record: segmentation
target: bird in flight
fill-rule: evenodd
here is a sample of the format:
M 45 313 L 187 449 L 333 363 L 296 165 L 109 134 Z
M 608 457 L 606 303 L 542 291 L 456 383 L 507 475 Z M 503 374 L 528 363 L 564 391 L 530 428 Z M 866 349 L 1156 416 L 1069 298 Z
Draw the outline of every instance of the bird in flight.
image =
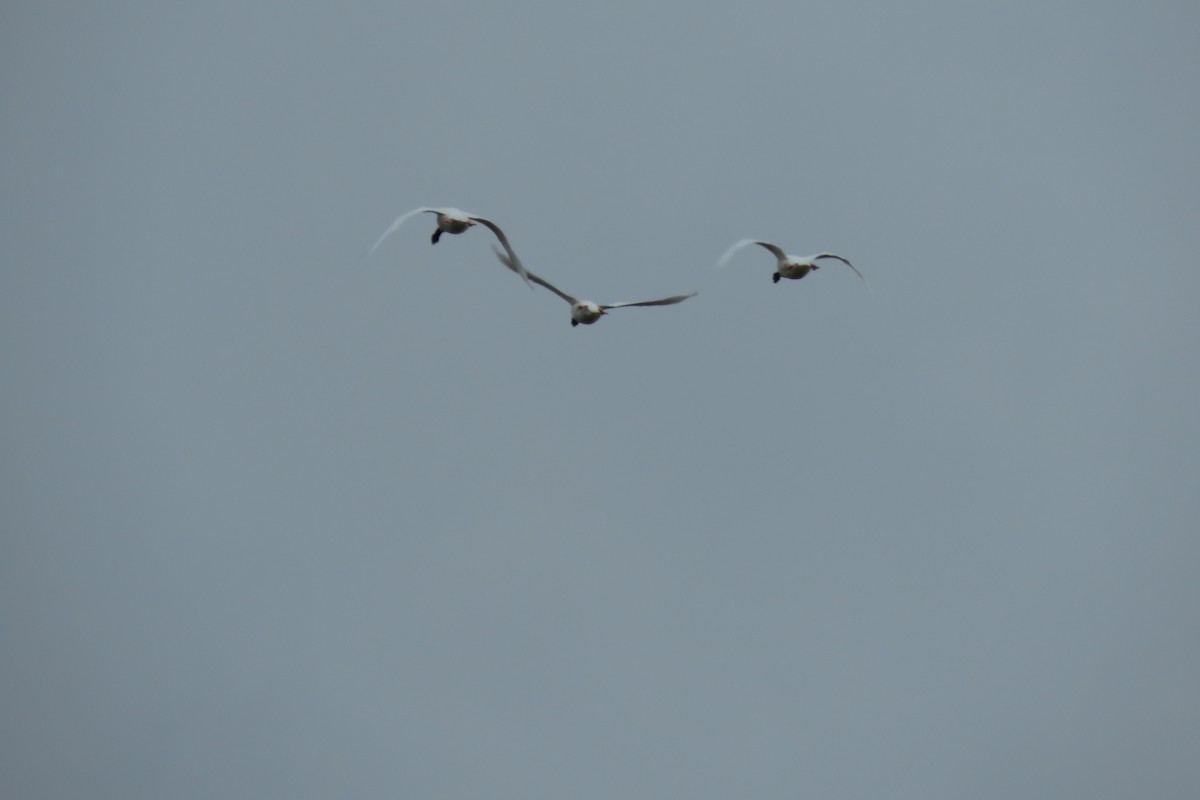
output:
M 551 291 L 571 305 L 571 323 L 572 327 L 582 324 L 589 325 L 595 323 L 611 309 L 634 306 L 656 306 L 677 304 L 695 296 L 696 292 L 653 300 L 601 304 L 577 298 L 559 289 L 544 279 L 531 272 L 525 272 L 529 280 Z M 493 247 L 497 257 L 504 265 L 514 271 L 518 268 L 509 255 Z
M 811 271 L 819 270 L 820 266 L 817 262 L 822 259 L 835 259 L 845 264 L 867 284 L 865 277 L 845 258 L 835 254 L 824 252 L 809 256 L 788 255 L 779 247 L 772 243 L 760 240 L 743 239 L 731 246 L 717 263 L 718 268 L 724 266 L 736 251 L 750 244 L 757 244 L 772 253 L 777 260 L 777 270 L 773 275 L 773 282 L 777 283 L 783 278 L 798 280 L 804 277 Z
M 477 223 L 489 228 L 494 234 L 515 266 L 511 267 L 528 283 L 527 272 L 512 248 L 507 237 L 500 227 L 489 219 L 454 208 L 439 208 L 421 207 L 401 215 L 387 228 L 368 252 L 368 256 L 374 253 L 386 239 L 411 217 L 421 213 L 431 213 L 436 215 L 437 226 L 431 238 L 432 244 L 436 245 L 443 233 L 461 234 Z

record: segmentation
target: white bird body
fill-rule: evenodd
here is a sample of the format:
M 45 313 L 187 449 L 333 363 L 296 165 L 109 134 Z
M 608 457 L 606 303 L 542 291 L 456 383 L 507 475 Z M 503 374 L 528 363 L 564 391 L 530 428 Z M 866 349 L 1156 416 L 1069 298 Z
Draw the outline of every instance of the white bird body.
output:
M 571 323 L 572 327 L 582 324 L 589 325 L 595 323 L 611 309 L 634 306 L 649 306 L 677 304 L 696 295 L 696 292 L 648 301 L 634 301 L 604 304 L 577 298 L 559 289 L 544 279 L 531 272 L 525 272 L 529 280 L 549 290 L 571 305 Z M 516 272 L 517 267 L 509 256 L 493 247 L 497 257 L 503 265 Z
M 605 314 L 605 308 L 596 303 L 589 301 L 577 301 L 572 304 L 571 315 L 573 325 L 582 324 L 592 324 Z
M 821 259 L 835 259 L 845 264 L 866 283 L 866 279 L 846 258 L 832 253 L 824 252 L 808 256 L 799 256 L 787 254 L 775 244 L 760 240 L 745 239 L 737 242 L 729 248 L 717 263 L 718 267 L 724 266 L 736 251 L 747 245 L 756 244 L 771 252 L 777 259 L 777 270 L 773 276 L 773 282 L 778 283 L 781 278 L 800 280 L 812 271 L 818 270 L 820 266 L 817 262 Z
M 420 207 L 399 216 L 384 232 L 368 252 L 368 256 L 374 253 L 385 240 L 407 220 L 420 213 L 432 213 L 436 215 L 437 226 L 431 238 L 432 244 L 436 245 L 443 233 L 461 234 L 477 223 L 483 225 L 492 231 L 515 265 L 514 270 L 528 283 L 527 272 L 512 248 L 505 233 L 490 219 L 454 208 L 442 208 Z

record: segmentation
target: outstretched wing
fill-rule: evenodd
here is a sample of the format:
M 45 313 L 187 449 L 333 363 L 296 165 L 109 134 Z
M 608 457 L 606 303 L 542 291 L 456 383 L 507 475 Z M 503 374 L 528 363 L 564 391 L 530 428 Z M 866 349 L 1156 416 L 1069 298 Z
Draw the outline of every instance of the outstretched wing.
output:
M 495 235 L 503 247 L 507 255 L 509 266 L 531 286 L 529 274 L 511 246 L 505 233 L 492 221 L 483 217 L 468 214 L 469 219 L 488 227 Z
M 729 248 L 717 263 L 717 267 L 721 267 L 725 265 L 735 252 L 748 245 L 752 244 L 756 244 L 770 251 L 777 259 L 782 260 L 786 258 L 786 256 L 782 249 L 772 243 L 760 240 L 743 239 L 737 242 Z
M 524 274 L 528 280 L 541 286 L 552 292 L 567 302 L 573 305 L 578 302 L 578 299 L 562 291 L 544 279 L 531 272 L 525 271 Z M 492 248 L 497 257 L 504 266 L 521 275 L 521 270 L 517 267 L 512 258 L 507 254 L 502 252 L 493 246 Z
M 852 265 L 850 261 L 838 255 L 830 253 L 820 253 L 810 257 L 809 260 L 814 261 L 828 258 L 840 261 L 853 270 L 864 282 L 869 284 L 864 276 Z
M 405 222 L 412 217 L 420 213 L 441 213 L 444 209 L 421 207 L 401 215 L 392 223 L 371 248 L 367 255 L 370 256 L 383 242 L 387 238 Z
M 696 295 L 697 291 L 689 294 L 673 296 L 656 300 L 629 302 L 625 302 L 601 305 L 602 309 L 613 309 L 622 307 L 639 306 L 656 306 L 676 304 L 684 301 Z

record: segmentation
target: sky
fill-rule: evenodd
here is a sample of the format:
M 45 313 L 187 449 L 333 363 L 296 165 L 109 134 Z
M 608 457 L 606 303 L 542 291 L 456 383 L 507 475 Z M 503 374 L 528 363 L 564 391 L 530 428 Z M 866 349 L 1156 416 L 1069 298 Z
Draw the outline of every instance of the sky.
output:
M 1192 798 L 1200 794 L 1200 466 L 1200 272 L 1199 6 L 1189 2 L 639 3 L 114 3 L 7 3 L 0 18 L 0 780 L 10 798 L 643 797 Z M 456 206 L 499 222 L 528 268 L 569 292 L 606 303 L 699 291 L 680 306 L 618 309 L 592 326 L 570 327 L 567 304 L 500 267 L 481 227 L 430 246 L 431 216 L 410 220 L 368 258 L 365 252 L 398 214 L 420 206 Z M 772 256 L 750 247 L 716 270 L 719 255 L 743 237 L 850 258 L 871 286 L 834 261 L 802 280 L 771 284 Z

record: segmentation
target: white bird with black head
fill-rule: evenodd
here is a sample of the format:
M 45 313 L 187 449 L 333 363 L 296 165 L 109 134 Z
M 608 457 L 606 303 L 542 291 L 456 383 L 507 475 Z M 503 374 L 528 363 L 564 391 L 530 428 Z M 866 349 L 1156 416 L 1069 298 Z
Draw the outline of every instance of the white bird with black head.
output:
M 580 324 L 590 325 L 596 322 L 610 309 L 635 306 L 657 306 L 677 304 L 695 296 L 696 292 L 653 300 L 601 304 L 577 298 L 559 289 L 536 274 L 526 271 L 529 280 L 551 291 L 571 305 L 571 325 L 574 327 Z M 518 271 L 513 259 L 493 247 L 497 257 L 505 266 L 514 271 Z
M 515 271 L 528 282 L 527 273 L 512 248 L 505 233 L 490 219 L 454 208 L 441 208 L 421 207 L 401 215 L 384 232 L 368 252 L 368 256 L 374 253 L 387 238 L 409 219 L 420 213 L 431 213 L 436 215 L 436 228 L 431 238 L 432 244 L 436 245 L 443 233 L 461 234 L 477 223 L 483 225 L 492 231 L 509 256 L 516 265 Z
M 867 284 L 865 277 L 844 257 L 830 253 L 824 252 L 808 256 L 798 256 L 786 254 L 781 248 L 772 243 L 760 240 L 743 239 L 731 246 L 717 263 L 718 268 L 724 266 L 736 251 L 750 244 L 757 244 L 770 252 L 777 258 L 777 269 L 773 276 L 773 282 L 777 283 L 783 278 L 798 280 L 804 277 L 811 271 L 819 270 L 820 266 L 817 262 L 822 259 L 835 259 L 845 264 Z

